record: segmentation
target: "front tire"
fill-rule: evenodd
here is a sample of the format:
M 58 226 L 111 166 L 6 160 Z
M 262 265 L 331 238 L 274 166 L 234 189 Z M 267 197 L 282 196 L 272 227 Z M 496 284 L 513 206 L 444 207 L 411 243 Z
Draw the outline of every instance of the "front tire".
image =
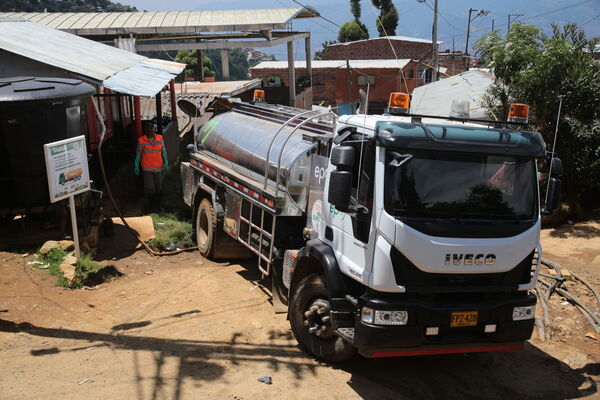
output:
M 334 333 L 331 326 L 330 305 L 323 275 L 311 274 L 300 281 L 292 297 L 290 304 L 290 320 L 292 331 L 301 348 L 306 352 L 317 358 L 329 363 L 339 363 L 351 359 L 356 352 L 353 346 Z
M 212 204 L 209 199 L 205 198 L 201 200 L 196 213 L 196 220 L 195 224 L 196 230 L 196 239 L 199 251 L 202 256 L 208 258 L 214 256 L 216 230 L 217 226 L 217 217 Z

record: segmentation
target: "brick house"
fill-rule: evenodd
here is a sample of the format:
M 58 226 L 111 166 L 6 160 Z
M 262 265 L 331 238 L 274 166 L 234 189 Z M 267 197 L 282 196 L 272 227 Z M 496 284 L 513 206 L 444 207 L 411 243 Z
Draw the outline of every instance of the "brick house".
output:
M 387 104 L 390 93 L 395 91 L 412 92 L 414 88 L 422 84 L 421 79 L 417 73 L 417 63 L 411 59 L 393 60 L 379 59 L 375 60 L 317 60 L 312 62 L 312 104 L 317 104 L 336 107 L 345 104 L 353 104 L 358 101 L 360 89 L 369 90 L 369 113 L 381 112 Z M 267 102 L 277 103 L 276 94 L 279 88 L 288 87 L 287 61 L 267 61 L 250 68 L 251 77 L 261 79 L 266 90 Z M 296 86 L 307 86 L 306 61 L 296 61 Z

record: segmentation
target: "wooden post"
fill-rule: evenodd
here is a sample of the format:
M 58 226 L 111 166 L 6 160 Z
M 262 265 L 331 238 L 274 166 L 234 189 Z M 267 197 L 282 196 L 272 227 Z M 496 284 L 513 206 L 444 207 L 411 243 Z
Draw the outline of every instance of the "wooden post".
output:
M 169 83 L 170 96 L 171 110 L 171 116 L 173 120 L 177 120 L 177 109 L 176 98 L 174 80 L 171 80 Z
M 140 97 L 138 96 L 134 96 L 134 110 L 135 128 L 136 136 L 137 138 L 141 137 L 143 133 L 142 130 L 142 125 L 141 104 Z
M 162 130 L 162 94 L 161 96 L 162 91 L 159 91 L 155 98 L 156 106 L 156 110 L 157 126 L 156 133 L 162 135 L 163 131 Z
M 287 43 L 288 70 L 288 75 L 289 97 L 289 105 L 295 108 L 295 76 L 294 55 L 294 51 L 293 40 Z
M 305 39 L 305 46 L 306 68 L 306 72 L 308 77 L 309 87 L 312 87 L 312 67 L 311 52 L 310 33 Z

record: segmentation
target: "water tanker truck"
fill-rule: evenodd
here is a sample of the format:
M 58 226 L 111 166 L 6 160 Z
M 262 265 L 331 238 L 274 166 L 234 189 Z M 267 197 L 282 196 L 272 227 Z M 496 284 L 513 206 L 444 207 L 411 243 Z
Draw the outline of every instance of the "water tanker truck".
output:
M 251 252 L 258 257 L 258 268 L 271 282 L 274 308 L 287 314 L 294 335 L 303 351 L 328 362 L 342 362 L 357 353 L 367 357 L 388 357 L 520 349 L 533 331 L 536 299 L 532 292 L 539 272 L 541 215 L 557 205 L 560 186 L 561 161 L 554 157 L 546 203 L 541 204 L 536 161 L 549 157 L 540 133 L 526 131 L 527 106 L 515 105 L 507 122 L 472 120 L 467 117 L 437 117 L 408 114 L 407 94 L 392 94 L 387 114 L 337 116 L 331 112 L 309 111 L 259 102 L 234 102 L 231 110 L 215 115 L 202 126 L 196 126 L 194 143 L 188 146 L 191 161 L 180 164 L 184 201 L 194 209 L 195 235 L 200 253 L 205 257 L 226 258 Z

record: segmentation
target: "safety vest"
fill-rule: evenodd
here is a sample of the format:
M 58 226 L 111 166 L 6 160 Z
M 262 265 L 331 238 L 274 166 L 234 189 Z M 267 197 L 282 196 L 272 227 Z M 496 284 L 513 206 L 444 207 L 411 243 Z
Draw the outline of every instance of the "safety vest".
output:
M 162 171 L 163 165 L 162 153 L 163 151 L 163 139 L 161 135 L 155 134 L 153 143 L 145 134 L 138 138 L 138 143 L 142 146 L 141 163 L 141 167 L 143 171 L 158 172 Z

